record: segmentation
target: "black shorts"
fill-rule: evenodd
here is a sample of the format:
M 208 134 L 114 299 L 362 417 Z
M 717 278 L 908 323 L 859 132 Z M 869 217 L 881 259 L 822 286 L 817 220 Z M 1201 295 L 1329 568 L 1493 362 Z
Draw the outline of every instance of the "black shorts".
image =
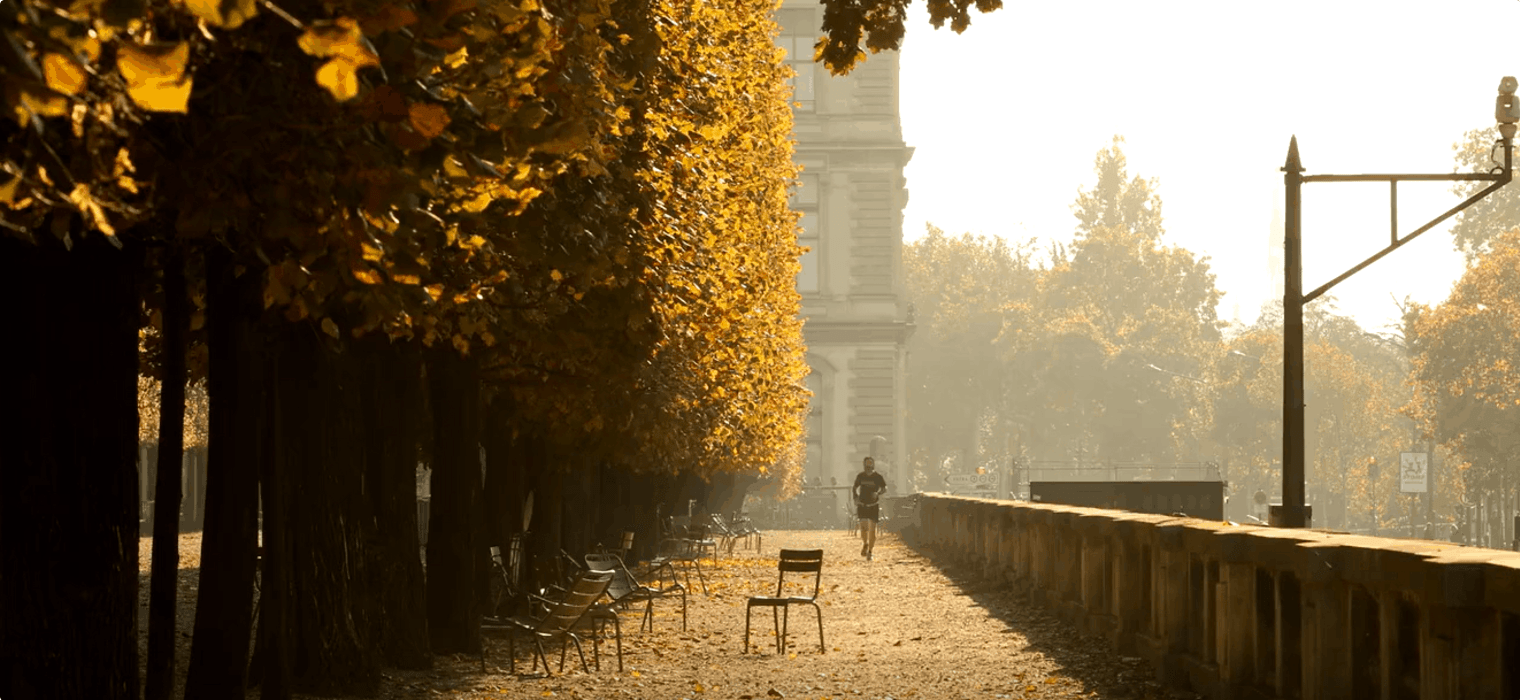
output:
M 879 504 L 873 504 L 869 505 L 861 504 L 857 504 L 857 518 L 864 520 L 879 521 Z

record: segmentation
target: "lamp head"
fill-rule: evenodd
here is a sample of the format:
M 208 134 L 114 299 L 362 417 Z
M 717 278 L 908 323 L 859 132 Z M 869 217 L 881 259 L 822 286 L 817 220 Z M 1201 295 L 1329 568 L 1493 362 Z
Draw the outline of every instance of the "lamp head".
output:
M 1495 119 L 1501 124 L 1514 124 L 1520 121 L 1520 100 L 1515 93 L 1520 84 L 1514 76 L 1504 76 L 1498 88 L 1499 94 L 1496 100 L 1496 106 Z

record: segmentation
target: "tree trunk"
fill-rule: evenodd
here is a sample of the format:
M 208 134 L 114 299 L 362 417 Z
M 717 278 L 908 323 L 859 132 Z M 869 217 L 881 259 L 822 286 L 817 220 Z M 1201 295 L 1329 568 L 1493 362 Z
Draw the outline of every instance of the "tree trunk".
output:
M 365 394 L 363 447 L 366 451 L 365 482 L 373 518 L 375 546 L 368 548 L 379 604 L 376 616 L 375 642 L 385 664 L 406 669 L 428 669 L 433 665 L 428 640 L 424 573 L 421 561 L 416 497 L 417 427 L 421 420 L 422 372 L 420 352 L 411 344 L 393 344 L 376 338 L 354 348 L 366 366 L 361 385 Z
M 473 509 L 479 507 L 482 484 L 478 453 L 479 433 L 479 387 L 475 357 L 460 357 L 448 348 L 429 351 L 426 368 L 433 419 L 432 496 L 427 554 L 427 607 L 429 636 L 434 654 L 462 653 L 477 654 L 480 650 L 479 619 L 483 608 L 475 594 L 479 578 L 477 568 L 485 552 L 475 536 Z
M 570 450 L 563 460 L 569 467 L 563 474 L 564 491 L 561 501 L 561 549 L 583 563 L 580 557 L 591 550 L 594 543 L 595 534 L 593 530 L 597 510 L 601 509 L 594 497 L 592 485 L 593 466 L 583 457 Z
M 250 295 L 257 295 L 259 275 L 251 272 L 236 280 L 230 252 L 214 245 L 207 252 L 208 310 L 208 398 L 210 405 L 205 519 L 202 539 L 201 566 L 192 648 L 185 691 L 186 700 L 217 699 L 240 692 L 245 687 L 253 611 L 253 587 L 257 537 L 257 476 L 263 448 L 260 430 L 262 391 L 259 350 L 262 342 L 251 319 Z
M 534 584 L 539 587 L 558 582 L 547 579 L 545 566 L 559 557 L 564 543 L 563 537 L 565 477 L 561 470 L 552 466 L 555 455 L 552 448 L 547 448 L 543 456 L 551 458 L 538 462 L 532 475 L 535 498 L 531 540 L 528 544 L 533 564 Z M 552 566 L 546 570 L 553 570 Z
M 287 611 L 290 631 L 291 690 L 317 695 L 377 696 L 380 678 L 379 656 L 373 639 L 375 607 L 365 543 L 372 535 L 373 516 L 364 493 L 364 448 L 361 442 L 361 375 L 351 353 L 340 356 L 306 327 L 292 326 L 281 343 L 281 409 L 286 419 L 284 441 L 288 505 L 285 511 L 290 546 L 281 553 L 289 555 L 290 590 L 300 594 L 291 597 Z
M 0 235 L 0 294 L 10 309 L 3 348 L 8 370 L 0 381 L 0 394 L 16 412 L 0 423 L 0 445 L 6 446 L 4 484 L 0 486 L 0 699 L 137 698 L 139 693 L 136 615 L 138 606 L 137 402 L 138 296 L 133 277 L 141 258 L 134 249 L 116 250 L 96 234 L 89 234 L 69 251 L 50 238 L 35 246 Z
M 185 405 L 187 304 L 183 252 L 176 246 L 165 261 L 163 277 L 163 323 L 159 437 L 159 464 L 157 470 L 156 503 L 165 517 L 156 517 L 153 522 L 152 562 L 145 697 L 149 700 L 167 700 L 173 695 L 175 676 L 176 606 L 177 602 L 179 513 L 182 500 L 183 422 Z
M 289 700 L 291 693 L 289 609 L 292 596 L 289 566 L 292 559 L 288 532 L 290 480 L 287 476 L 288 449 L 286 408 L 298 405 L 284 398 L 289 382 L 285 380 L 287 371 L 280 353 L 272 353 L 263 366 L 270 390 L 262 413 L 267 417 L 267 443 L 269 447 L 259 473 L 263 535 L 258 637 L 252 675 L 261 687 L 261 700 Z M 297 420 L 305 419 L 297 409 Z
M 507 396 L 499 395 L 490 402 L 481 434 L 485 443 L 488 464 L 483 494 L 483 529 L 480 534 L 482 547 L 499 547 L 504 565 L 510 565 L 511 538 L 524 530 L 523 515 L 527 490 L 524 467 L 529 441 L 523 436 L 514 437 L 511 430 L 505 427 L 510 419 L 511 403 Z M 490 612 L 494 614 L 514 614 L 519 611 L 504 609 Z M 520 579 L 512 583 L 522 584 Z M 489 594 L 484 600 L 491 601 Z

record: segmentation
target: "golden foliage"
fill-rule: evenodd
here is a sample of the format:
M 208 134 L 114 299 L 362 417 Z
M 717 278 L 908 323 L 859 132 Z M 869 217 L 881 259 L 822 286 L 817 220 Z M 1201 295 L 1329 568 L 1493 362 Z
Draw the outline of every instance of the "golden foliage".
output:
M 128 95 L 140 106 L 150 111 L 186 113 L 193 80 L 186 72 L 191 48 L 187 41 L 169 44 L 140 45 L 125 43 L 118 46 L 116 61 L 118 70 L 126 83 Z

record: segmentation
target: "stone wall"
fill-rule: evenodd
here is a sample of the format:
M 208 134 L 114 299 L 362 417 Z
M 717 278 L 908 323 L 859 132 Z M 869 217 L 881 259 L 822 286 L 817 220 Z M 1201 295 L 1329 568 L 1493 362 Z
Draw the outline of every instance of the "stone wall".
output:
M 1029 591 L 1033 598 L 1085 632 L 1106 637 L 1117 653 L 1145 657 L 1166 684 L 1214 698 L 1366 698 L 1444 700 L 1461 698 L 1511 700 L 1520 697 L 1520 554 L 1432 542 L 1354 536 L 1314 530 L 1287 530 L 1117 511 L 920 494 L 918 542 L 932 551 Z

